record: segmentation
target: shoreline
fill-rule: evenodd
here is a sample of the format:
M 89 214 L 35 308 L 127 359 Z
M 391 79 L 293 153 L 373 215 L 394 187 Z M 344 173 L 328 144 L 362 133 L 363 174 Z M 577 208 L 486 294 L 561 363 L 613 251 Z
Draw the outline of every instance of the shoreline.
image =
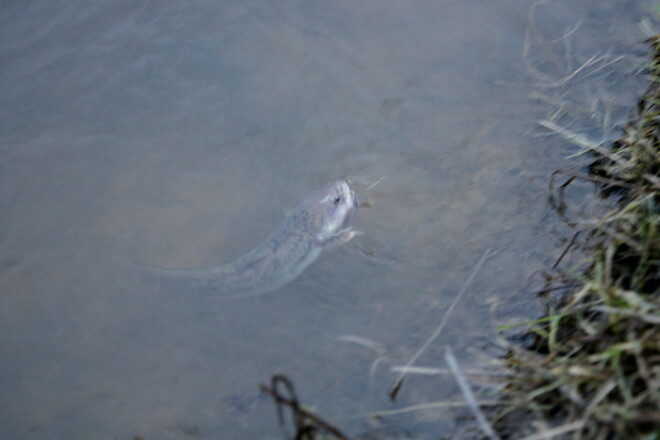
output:
M 565 140 L 579 145 L 583 152 L 594 158 L 587 175 L 568 175 L 558 190 L 559 194 L 576 179 L 591 180 L 596 186 L 595 191 L 609 201 L 614 199 L 614 206 L 601 217 L 576 224 L 576 233 L 588 238 L 578 249 L 585 257 L 579 268 L 567 268 L 550 285 L 565 292 L 544 317 L 528 324 L 526 335 L 534 340 L 524 347 L 506 341 L 505 370 L 507 380 L 501 399 L 507 403 L 489 414 L 497 431 L 507 438 L 521 438 L 526 435 L 542 438 L 658 440 L 660 436 L 660 287 L 660 240 L 658 228 L 660 219 L 660 33 L 645 41 L 651 46 L 651 59 L 643 72 L 649 76 L 649 87 L 637 103 L 638 116 L 624 126 L 624 134 L 610 146 L 596 144 L 549 121 L 540 121 L 541 125 L 561 135 Z M 574 243 L 574 238 L 562 257 Z

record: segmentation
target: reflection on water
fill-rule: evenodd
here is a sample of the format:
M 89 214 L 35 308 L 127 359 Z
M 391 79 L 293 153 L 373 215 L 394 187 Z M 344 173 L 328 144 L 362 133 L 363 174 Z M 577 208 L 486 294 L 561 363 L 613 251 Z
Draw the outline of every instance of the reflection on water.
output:
M 571 151 L 547 148 L 532 133 L 547 105 L 530 98 L 534 82 L 521 56 L 531 1 L 465 2 L 195 2 L 166 1 L 144 5 L 128 1 L 69 2 L 12 2 L 1 5 L 0 215 L 0 438 L 258 438 L 277 430 L 272 405 L 257 398 L 257 386 L 275 372 L 284 372 L 295 381 L 303 400 L 353 434 L 369 428 L 368 420 L 341 417 L 422 402 L 460 398 L 451 378 L 410 378 L 395 405 L 387 401 L 386 391 L 395 376 L 389 368 L 404 364 L 430 334 L 486 248 L 500 250 L 484 266 L 436 343 L 417 364 L 443 367 L 442 346 L 451 344 L 464 367 L 484 367 L 479 352 L 491 344 L 494 312 L 517 307 L 517 313 L 533 313 L 535 298 L 512 298 L 533 271 L 547 265 L 559 244 L 560 223 L 545 204 L 547 176 Z M 116 258 L 169 267 L 205 267 L 226 263 L 257 245 L 314 187 L 349 175 L 373 206 L 359 211 L 355 226 L 365 233 L 345 246 L 325 254 L 295 282 L 262 298 L 230 301 L 163 294 L 130 278 Z M 638 8 L 612 1 L 551 2 L 535 14 L 541 32 L 568 28 L 582 20 L 570 40 L 574 54 L 630 48 L 641 38 L 634 33 L 601 32 L 615 18 L 624 29 L 636 29 Z M 415 413 L 392 421 L 422 435 L 450 433 L 461 410 Z M 551 75 L 552 54 L 540 51 L 527 60 Z M 602 93 L 606 85 L 594 74 L 579 88 L 586 93 Z M 634 101 L 621 93 L 612 113 L 616 118 Z M 366 188 L 384 175 L 384 181 L 365 193 Z

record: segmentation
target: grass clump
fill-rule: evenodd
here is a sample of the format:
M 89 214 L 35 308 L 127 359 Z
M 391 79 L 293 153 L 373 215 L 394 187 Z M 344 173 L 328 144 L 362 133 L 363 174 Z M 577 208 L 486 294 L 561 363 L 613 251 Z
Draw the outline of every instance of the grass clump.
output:
M 617 199 L 616 206 L 599 219 L 579 223 L 583 236 L 589 236 L 583 251 L 589 260 L 575 273 L 564 274 L 555 283 L 573 287 L 550 307 L 548 316 L 531 324 L 529 331 L 532 341 L 527 347 L 509 345 L 505 362 L 509 378 L 505 392 L 505 402 L 515 402 L 500 412 L 496 426 L 503 432 L 510 431 L 517 439 L 521 434 L 520 425 L 528 425 L 530 417 L 537 422 L 526 431 L 537 432 L 537 438 L 660 440 L 660 239 L 657 234 L 660 212 L 660 34 L 648 40 L 654 53 L 648 67 L 650 86 L 638 104 L 639 116 L 625 127 L 625 134 L 609 148 L 599 145 L 582 145 L 596 158 L 590 167 L 590 175 L 604 193 Z

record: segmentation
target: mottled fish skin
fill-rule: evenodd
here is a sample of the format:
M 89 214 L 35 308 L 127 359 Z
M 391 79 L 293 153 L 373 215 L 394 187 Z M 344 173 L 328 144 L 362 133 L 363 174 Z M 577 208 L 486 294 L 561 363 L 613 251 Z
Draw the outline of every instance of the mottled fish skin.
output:
M 142 273 L 156 279 L 161 286 L 173 291 L 197 293 L 204 295 L 228 297 L 253 296 L 277 289 L 291 282 L 316 260 L 324 248 L 334 243 L 348 241 L 354 234 L 350 224 L 354 218 L 357 207 L 357 201 L 349 181 L 335 181 L 314 192 L 301 202 L 279 227 L 254 249 L 229 264 L 214 268 L 182 270 L 145 266 L 141 266 Z

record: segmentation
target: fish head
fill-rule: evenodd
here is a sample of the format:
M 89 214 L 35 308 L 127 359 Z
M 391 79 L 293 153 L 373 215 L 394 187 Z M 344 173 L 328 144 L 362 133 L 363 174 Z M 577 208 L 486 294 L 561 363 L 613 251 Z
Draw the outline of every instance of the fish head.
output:
M 324 243 L 344 233 L 349 233 L 351 230 L 351 224 L 355 216 L 358 204 L 356 196 L 349 180 L 341 180 L 330 183 L 316 192 L 310 198 L 309 213 L 313 216 L 314 230 L 317 238 L 320 242 Z

